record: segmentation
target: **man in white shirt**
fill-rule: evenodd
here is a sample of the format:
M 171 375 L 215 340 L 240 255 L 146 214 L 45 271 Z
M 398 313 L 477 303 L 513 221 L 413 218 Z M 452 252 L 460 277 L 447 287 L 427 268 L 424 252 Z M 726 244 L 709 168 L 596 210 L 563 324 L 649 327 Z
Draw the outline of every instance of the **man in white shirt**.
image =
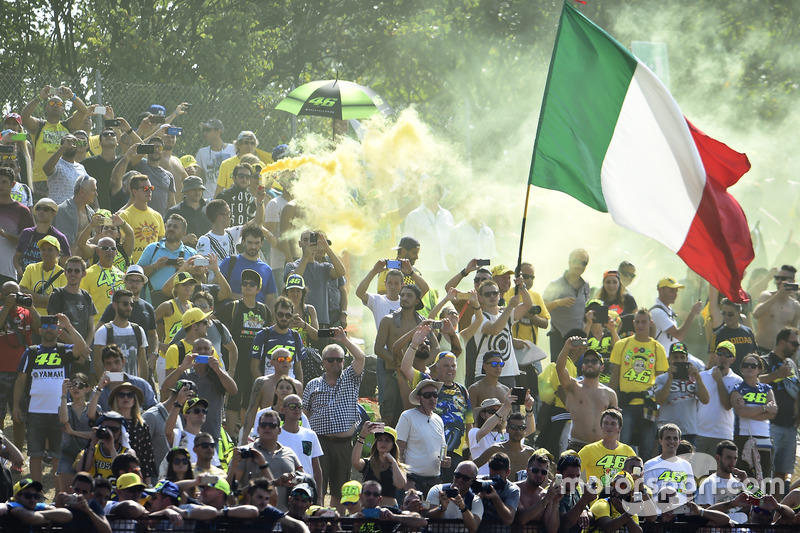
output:
M 428 252 L 419 259 L 418 267 L 429 276 L 449 271 L 446 261 L 445 256 L 450 247 L 450 237 L 454 224 L 453 216 L 449 211 L 441 207 L 439 203 L 443 195 L 443 187 L 438 184 L 431 184 L 424 195 L 424 203 L 409 213 L 404 222 L 404 235 L 415 237 Z
M 203 196 L 206 201 L 213 200 L 216 189 L 219 169 L 221 162 L 236 155 L 234 145 L 222 141 L 221 135 L 224 130 L 223 123 L 217 119 L 210 119 L 200 125 L 203 129 L 206 140 L 209 144 L 199 150 L 196 156 L 196 161 L 202 171 L 201 177 L 204 179 L 205 189 Z
M 735 468 L 738 456 L 738 449 L 735 443 L 730 440 L 723 440 L 718 443 L 716 453 L 717 471 L 706 478 L 700 485 L 696 499 L 696 504 L 704 508 L 711 508 L 727 513 L 731 519 L 738 523 L 744 523 L 748 521 L 748 514 L 742 510 L 737 497 L 743 490 L 742 480 L 738 476 L 746 477 L 745 472 Z
M 646 485 L 656 492 L 668 487 L 673 489 L 678 493 L 681 503 L 686 503 L 687 495 L 693 493 L 696 489 L 696 484 L 693 473 L 692 465 L 684 459 L 677 457 L 677 451 L 681 438 L 681 429 L 675 424 L 669 423 L 662 426 L 659 430 L 659 442 L 662 451 L 661 455 L 647 461 L 644 465 L 643 479 Z
M 651 319 L 655 327 L 655 333 L 654 338 L 668 351 L 673 343 L 684 340 L 694 319 L 702 308 L 702 302 L 698 300 L 691 308 L 682 325 L 678 327 L 675 312 L 671 306 L 677 298 L 678 290 L 686 287 L 671 277 L 664 277 L 657 283 L 658 297 L 651 311 Z
M 285 398 L 280 410 L 284 417 L 284 422 L 277 442 L 293 450 L 299 459 L 304 471 L 313 475 L 317 487 L 322 486 L 322 472 L 319 457 L 323 455 L 323 451 L 316 433 L 309 428 L 300 425 L 303 406 L 301 397 L 292 393 Z
M 697 429 L 696 452 L 714 455 L 720 440 L 733 440 L 734 415 L 730 399 L 730 392 L 744 380 L 729 368 L 735 360 L 735 356 L 725 350 L 717 350 L 717 366 L 699 374 L 709 394 L 709 400 L 707 404 L 699 403 L 697 407 Z

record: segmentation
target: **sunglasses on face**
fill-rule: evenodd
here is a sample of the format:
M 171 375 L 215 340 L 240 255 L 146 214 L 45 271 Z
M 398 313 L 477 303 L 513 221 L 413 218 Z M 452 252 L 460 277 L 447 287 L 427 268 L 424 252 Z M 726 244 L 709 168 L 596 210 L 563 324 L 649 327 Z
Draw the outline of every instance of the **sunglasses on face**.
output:
M 147 186 L 139 187 L 137 188 L 142 190 L 145 192 L 151 192 L 155 190 L 155 187 L 151 185 L 152 186 Z
M 135 393 L 130 391 L 123 391 L 116 394 L 120 398 L 135 398 Z
M 498 409 L 487 409 L 483 411 L 481 411 L 487 414 L 489 416 L 496 414 L 498 411 Z
M 191 408 L 191 413 L 196 414 L 201 414 L 205 415 L 209 412 L 208 411 L 207 409 L 197 408 L 193 408 L 192 410 Z
M 299 410 L 303 408 L 302 404 L 296 403 L 291 403 L 289 404 L 284 404 L 284 408 L 285 407 L 288 409 L 292 410 L 296 409 Z
M 292 313 L 278 312 L 276 312 L 276 316 L 279 318 L 289 319 L 293 317 Z
M 41 327 L 44 330 L 58 330 L 59 328 L 58 324 L 42 324 Z
M 1 157 L 4 160 L 9 160 L 14 161 L 18 158 L 17 157 L 16 155 L 5 155 Z
M 255 145 L 255 141 L 253 140 L 242 140 L 238 142 L 240 142 L 243 144 Z
M 737 313 L 735 312 L 722 312 L 722 315 L 726 317 L 733 318 L 731 317 L 737 316 Z
M 759 368 L 759 365 L 756 363 L 742 363 L 741 366 L 741 368 L 755 369 Z
M 258 282 L 254 281 L 248 280 L 246 281 L 242 281 L 241 284 L 242 287 L 258 287 Z M 286 313 L 277 313 L 279 315 L 284 314 Z M 291 314 L 289 312 L 288 317 L 291 317 Z
M 533 475 L 539 474 L 546 475 L 550 472 L 546 469 L 542 468 L 529 467 L 531 468 L 528 468 L 528 472 Z
M 736 356 L 726 351 L 724 352 L 716 352 L 716 355 L 719 356 L 727 358 L 733 358 Z
M 483 364 L 487 364 L 493 367 L 500 367 L 500 368 L 504 367 L 506 363 L 503 361 L 490 361 L 492 362 L 487 362 Z
M 89 386 L 85 383 L 81 382 L 74 382 L 74 385 L 73 383 L 72 388 L 80 389 L 84 389 L 88 387 Z
M 260 422 L 259 425 L 260 428 L 264 429 L 268 428 L 273 429 L 279 427 L 279 424 L 274 422 Z
M 246 178 L 248 179 L 253 176 L 251 174 L 243 173 L 236 173 L 235 175 L 234 173 L 234 178 Z
M 81 273 L 84 271 L 80 268 L 66 268 L 65 271 L 69 274 L 77 273 Z
M 200 443 L 196 443 L 195 446 L 199 448 L 207 449 L 215 447 L 214 446 L 214 444 L 210 442 L 202 442 Z
M 49 101 L 48 104 L 48 106 L 54 106 L 63 107 L 63 102 L 57 101 Z
M 177 458 L 173 459 L 172 463 L 178 465 L 188 465 L 190 461 L 189 460 L 188 458 Z
M 474 284 L 478 285 L 485 281 L 486 281 L 492 278 L 489 278 L 484 277 L 482 278 L 474 278 Z
M 311 501 L 313 499 L 311 497 L 301 492 L 293 492 L 291 495 L 292 497 L 300 499 L 307 502 L 307 501 Z
M 796 349 L 799 347 L 800 347 L 800 342 L 796 341 L 785 341 Z
M 431 391 L 427 392 L 421 393 L 418 395 L 425 399 L 431 399 L 438 398 L 439 395 L 438 392 Z
M 101 132 L 101 137 L 116 137 L 116 133 L 112 132 L 103 132 L 102 134 Z
M 790 281 L 794 278 L 791 276 L 781 276 L 777 275 L 773 277 L 775 281 Z
M 330 358 L 325 358 L 325 362 L 326 361 L 329 363 L 342 363 L 344 359 L 343 358 L 339 358 L 329 357 Z
M 526 426 L 524 425 L 512 425 L 510 424 L 507 426 L 509 430 L 515 430 L 522 431 L 526 429 Z
M 114 246 L 98 246 L 97 248 L 102 251 L 111 252 L 116 252 L 117 248 Z
M 39 205 L 41 206 L 36 206 L 35 210 L 38 211 L 53 211 L 52 208 L 48 207 L 49 206 Z
M 487 298 L 492 297 L 499 296 L 499 291 L 487 291 L 482 293 L 482 296 Z
M 290 356 L 280 356 L 274 359 L 277 362 L 281 363 L 285 363 L 292 362 L 292 357 Z
M 376 491 L 362 491 L 362 493 L 361 494 L 366 496 L 369 497 L 380 497 L 381 495 L 381 493 Z
M 458 472 L 454 472 L 453 476 L 455 480 L 470 481 L 474 478 L 471 477 Z

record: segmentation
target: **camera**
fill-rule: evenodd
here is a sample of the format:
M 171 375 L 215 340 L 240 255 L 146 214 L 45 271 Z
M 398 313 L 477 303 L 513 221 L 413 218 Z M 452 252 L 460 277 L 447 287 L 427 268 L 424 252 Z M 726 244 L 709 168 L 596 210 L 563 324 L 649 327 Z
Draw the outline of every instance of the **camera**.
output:
M 318 338 L 333 338 L 335 333 L 333 329 L 319 329 L 318 332 Z
M 431 328 L 435 330 L 441 330 L 443 326 L 443 321 L 435 321 L 431 324 Z
M 587 346 L 587 341 L 584 339 L 578 339 L 571 341 L 571 346 L 576 347 L 583 347 Z
M 166 133 L 168 135 L 181 136 L 183 132 L 183 129 L 178 127 L 171 127 L 167 128 Z
M 401 269 L 401 261 L 399 260 L 391 260 L 391 259 L 386 261 L 386 267 L 389 269 L 397 269 L 397 270 Z
M 458 496 L 459 492 L 459 490 L 455 488 L 446 488 L 445 490 L 444 488 L 445 495 L 449 498 L 454 498 Z
M 111 435 L 110 431 L 106 428 L 104 427 L 100 427 L 96 430 L 95 434 L 98 440 L 104 440 L 110 437 Z
M 241 458 L 243 459 L 247 459 L 252 458 L 253 454 L 251 449 L 244 447 L 240 447 L 239 449 Z
M 504 489 L 506 484 L 505 480 L 498 476 L 494 476 L 490 478 L 480 478 L 473 481 L 470 487 L 471 491 L 476 494 L 489 492 L 493 488 L 498 492 Z
M 108 128 L 113 127 L 119 127 L 121 123 L 119 119 L 111 119 L 109 120 L 105 120 L 103 121 L 104 127 Z
M 476 266 L 481 267 L 490 265 L 490 260 L 488 259 L 478 259 L 476 263 Z
M 150 154 L 154 154 L 155 152 L 155 145 L 153 144 L 140 144 L 137 148 L 137 154 L 142 155 Z
M 166 261 L 166 265 L 169 266 L 177 266 L 178 259 L 169 259 Z
M 800 285 L 796 283 L 792 283 L 784 282 L 781 287 L 786 289 L 784 290 L 791 291 L 797 291 L 800 289 Z
M 96 106 L 94 110 L 94 114 L 97 115 L 105 115 L 108 109 L 104 106 Z
M 63 497 L 63 502 L 65 506 L 74 506 L 78 504 L 79 497 L 75 494 L 68 494 Z
M 689 377 L 689 365 L 692 363 L 686 362 L 676 362 L 672 364 L 676 367 L 676 370 L 673 377 L 678 380 L 687 380 Z
M 17 305 L 25 307 L 29 307 L 33 305 L 32 296 L 25 294 L 17 293 L 15 297 Z
M 318 235 L 315 231 L 314 233 L 311 233 L 309 237 L 309 243 L 313 245 L 316 245 L 318 241 Z
M 207 258 L 201 257 L 197 257 L 194 262 L 194 266 L 209 266 L 209 261 Z
M 538 305 L 534 305 L 530 308 L 529 312 L 530 314 L 537 315 L 541 313 L 542 309 L 542 307 Z

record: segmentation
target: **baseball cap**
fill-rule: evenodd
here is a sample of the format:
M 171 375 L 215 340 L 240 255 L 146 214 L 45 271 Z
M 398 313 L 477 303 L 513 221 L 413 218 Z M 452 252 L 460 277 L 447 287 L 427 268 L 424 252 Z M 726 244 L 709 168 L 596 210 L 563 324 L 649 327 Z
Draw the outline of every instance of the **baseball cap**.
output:
M 189 154 L 188 154 L 179 158 L 183 168 L 188 168 L 189 166 L 196 165 L 198 164 L 195 157 Z M 184 190 L 185 188 L 185 180 L 184 182 Z
M 4 122 L 10 119 L 11 119 L 15 120 L 18 124 L 22 125 L 22 119 L 20 114 L 11 112 L 13 113 L 9 113 L 4 116 Z
M 657 285 L 658 289 L 666 287 L 671 288 L 682 289 L 686 287 L 679 283 L 672 277 L 665 277 L 660 279 Z
M 404 249 L 408 250 L 412 250 L 420 246 L 419 241 L 414 238 L 409 236 L 404 236 L 406 237 L 402 237 L 397 247 L 393 248 L 395 250 Z
M 144 274 L 143 267 L 137 264 L 133 264 L 128 267 L 124 276 L 124 279 L 130 276 L 139 276 L 143 278 L 143 282 L 144 284 L 148 283 L 148 277 Z
M 220 476 L 216 482 L 212 483 L 208 483 L 207 486 L 222 491 L 226 495 L 230 495 L 230 486 L 226 479 Z
M 131 472 L 120 475 L 116 481 L 116 488 L 118 491 L 128 489 L 134 487 L 141 487 L 143 490 L 146 486 L 142 481 L 138 474 Z
M 149 107 L 148 111 L 154 115 L 166 116 L 166 111 L 164 107 L 164 106 L 158 104 L 154 104 Z
M 498 276 L 510 274 L 514 273 L 512 269 L 503 264 L 498 264 L 491 269 L 492 276 Z
M 39 205 L 44 205 L 51 208 L 56 212 L 58 211 L 58 204 L 54 200 L 50 198 L 44 197 L 37 201 L 34 207 L 34 211 Z
M 291 492 L 293 493 L 297 492 L 301 492 L 305 494 L 313 500 L 317 499 L 316 498 L 315 490 L 307 483 L 302 483 L 297 485 L 293 488 Z
M 683 353 L 688 355 L 688 350 L 686 346 L 683 342 L 676 342 L 671 345 L 669 350 L 669 354 L 676 353 Z
M 190 273 L 186 272 L 178 272 L 175 277 L 174 285 L 178 285 L 186 283 L 197 283 L 197 281 Z
M 415 308 L 417 310 L 421 310 L 424 308 L 424 304 L 422 302 L 422 294 L 420 288 L 415 284 L 408 284 L 403 286 L 401 289 L 408 289 L 412 290 L 415 294 L 418 300 L 418 302 Z
M 202 311 L 202 309 L 196 307 L 192 307 L 185 312 L 182 317 L 182 325 L 185 331 L 192 325 L 205 319 L 210 316 L 212 312 L 207 313 Z
M 205 190 L 204 182 L 201 177 L 195 176 L 189 176 L 184 179 L 183 186 L 183 193 L 191 190 L 201 189 Z
M 240 281 L 249 280 L 258 282 L 258 287 L 260 288 L 262 283 L 262 279 L 260 275 L 257 271 L 250 269 L 245 269 L 241 272 Z
M 60 245 L 58 240 L 54 236 L 48 235 L 40 239 L 37 243 L 37 247 L 41 248 L 42 244 L 48 244 L 53 246 L 60 251 Z
M 212 118 L 200 124 L 200 128 L 214 129 L 224 131 L 224 127 L 222 122 L 218 119 Z
M 24 488 L 31 487 L 40 492 L 44 489 L 42 483 L 33 480 L 29 478 L 25 478 L 17 482 L 13 487 L 13 495 L 15 495 Z
M 158 482 L 158 483 L 153 489 L 149 489 L 144 492 L 151 495 L 156 494 L 161 494 L 171 498 L 177 501 L 180 501 L 181 490 L 179 488 L 176 484 L 167 480 L 163 480 Z
M 187 414 L 189 410 L 190 410 L 199 404 L 205 406 L 206 409 L 208 409 L 209 405 L 208 401 L 202 398 L 193 397 L 187 400 L 184 405 L 182 409 L 182 414 Z
M 273 161 L 277 161 L 285 157 L 289 157 L 292 155 L 290 151 L 290 147 L 286 144 L 280 144 L 274 148 L 271 154 Z
M 355 503 L 359 501 L 360 494 L 362 489 L 362 484 L 357 481 L 353 480 L 347 482 L 342 485 L 341 490 L 341 496 L 340 501 L 342 504 L 349 503 Z
M 292 274 L 287 278 L 286 285 L 287 290 L 291 288 L 306 289 L 305 283 L 303 277 L 297 274 Z
M 245 131 L 241 131 L 237 137 L 237 141 L 248 139 L 257 140 L 256 136 L 255 136 L 254 132 L 247 130 L 243 130 Z
M 724 350 L 728 351 L 731 355 L 736 355 L 736 346 L 731 342 L 726 340 L 720 342 L 716 347 L 716 352 L 719 352 L 720 350 Z

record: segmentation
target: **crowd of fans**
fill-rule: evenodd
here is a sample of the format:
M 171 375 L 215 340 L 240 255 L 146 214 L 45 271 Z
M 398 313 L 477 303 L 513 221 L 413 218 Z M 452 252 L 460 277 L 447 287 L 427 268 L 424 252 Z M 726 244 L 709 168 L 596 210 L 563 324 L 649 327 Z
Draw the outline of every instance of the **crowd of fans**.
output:
M 797 355 L 800 313 L 794 267 L 787 265 L 760 274 L 751 287 L 755 305 L 735 304 L 712 289 L 681 299 L 681 291 L 698 280 L 663 277 L 643 308 L 628 290 L 637 270 L 629 260 L 606 272 L 598 289 L 582 278 L 590 257 L 584 249 L 573 250 L 564 274 L 537 293 L 533 264 L 521 263 L 518 273 L 498 263 L 491 228 L 473 217 L 458 224 L 441 204 L 442 186 L 427 187 L 423 202 L 386 214 L 393 233 L 405 235 L 362 278 L 354 293 L 375 319 L 360 324 L 375 340 L 371 358 L 348 326 L 348 285 L 353 259 L 339 257 L 323 229 L 308 229 L 291 195 L 296 171 L 261 172 L 270 162 L 294 155 L 285 144 L 263 152 L 254 133 L 243 131 L 227 144 L 220 119 L 200 123 L 208 144 L 194 156 L 175 154 L 190 103 L 183 103 L 171 114 L 156 104 L 130 124 L 109 106 L 87 105 L 67 87 L 46 87 L 19 113 L 6 114 L 0 147 L 0 421 L 10 415 L 13 438 L 0 434 L 0 526 L 9 531 L 56 523 L 103 532 L 130 530 L 141 518 L 179 528 L 188 518 L 199 528 L 216 520 L 258 521 L 258 529 L 309 530 L 309 517 L 352 518 L 363 532 L 398 524 L 414 529 L 439 519 L 455 519 L 467 531 L 538 523 L 550 533 L 585 529 L 641 531 L 640 522 L 708 524 L 799 523 L 800 490 L 792 486 L 799 415 Z M 43 502 L 45 465 L 51 469 L 56 493 L 51 505 Z M 451 238 L 460 241 L 461 271 L 442 251 Z M 375 374 L 379 410 L 370 409 L 365 376 Z M 92 117 L 103 117 L 103 128 L 92 136 Z M 712 461 L 702 472 L 699 456 Z

